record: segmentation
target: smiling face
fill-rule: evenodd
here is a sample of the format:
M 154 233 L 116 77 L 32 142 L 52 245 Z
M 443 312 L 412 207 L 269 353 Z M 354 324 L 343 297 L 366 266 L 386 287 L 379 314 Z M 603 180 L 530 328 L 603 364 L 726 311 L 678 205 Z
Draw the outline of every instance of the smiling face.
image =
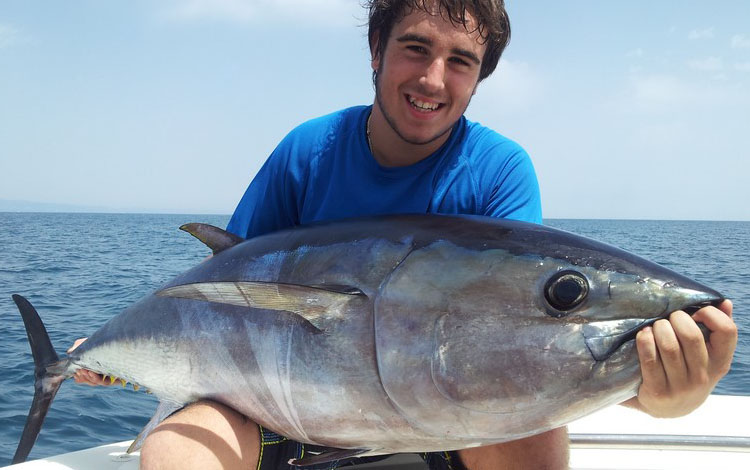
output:
M 376 102 L 372 117 L 372 132 L 373 150 L 377 160 L 382 162 L 380 157 L 400 151 L 419 160 L 434 152 L 448 137 L 453 126 L 465 111 L 476 88 L 485 47 L 476 28 L 476 20 L 467 11 L 467 25 L 454 24 L 437 13 L 414 10 L 406 14 L 403 19 L 394 25 L 383 52 L 372 59 L 372 67 L 377 71 Z M 408 164 L 414 161 L 404 161 L 396 163 Z

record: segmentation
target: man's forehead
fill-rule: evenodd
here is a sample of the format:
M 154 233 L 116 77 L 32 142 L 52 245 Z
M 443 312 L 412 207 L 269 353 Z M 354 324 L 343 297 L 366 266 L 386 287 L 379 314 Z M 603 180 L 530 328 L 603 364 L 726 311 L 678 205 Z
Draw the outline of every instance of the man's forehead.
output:
M 403 17 L 395 24 L 390 39 L 397 39 L 400 35 L 409 34 L 422 36 L 431 41 L 461 43 L 463 47 L 470 47 L 476 51 L 483 51 L 485 47 L 485 41 L 480 33 L 477 20 L 470 12 L 465 11 L 465 25 L 452 20 L 446 12 L 438 11 L 436 6 L 427 11 L 420 9 L 412 9 L 405 11 Z

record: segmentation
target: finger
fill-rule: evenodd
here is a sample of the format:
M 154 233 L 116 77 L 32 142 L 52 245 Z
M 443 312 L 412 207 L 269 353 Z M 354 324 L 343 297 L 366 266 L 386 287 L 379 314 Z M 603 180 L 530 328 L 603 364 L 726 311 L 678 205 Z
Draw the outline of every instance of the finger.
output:
M 653 332 L 656 345 L 666 374 L 667 380 L 670 386 L 681 387 L 687 382 L 688 376 L 687 368 L 681 347 L 671 323 L 667 320 L 659 320 L 653 324 Z
M 667 380 L 663 365 L 660 358 L 651 327 L 647 327 L 638 332 L 636 339 L 636 343 L 644 385 L 650 389 L 663 390 L 667 389 Z
M 74 376 L 74 381 L 79 384 L 90 385 L 97 385 L 94 383 L 92 383 L 87 371 L 83 370 L 77 370 Z
M 85 336 L 84 338 L 80 338 L 75 340 L 73 344 L 66 352 L 69 354 L 84 342 L 88 339 Z
M 74 378 L 75 382 L 77 383 L 94 386 L 105 385 L 109 385 L 109 382 L 105 381 L 102 375 L 89 370 L 84 369 L 80 369 L 75 373 Z
M 76 382 L 87 385 L 98 385 L 95 381 L 96 379 L 90 371 L 86 370 L 80 370 L 76 372 Z
M 88 379 L 91 384 L 95 385 L 106 386 L 111 385 L 112 382 L 109 381 L 101 374 L 96 373 L 92 371 L 87 371 L 88 375 Z
M 692 317 L 683 311 L 678 311 L 669 316 L 669 320 L 680 346 L 685 363 L 687 367 L 687 371 L 691 383 L 704 383 L 708 381 L 708 370 L 709 360 L 708 349 L 702 332 Z
M 693 319 L 701 322 L 711 330 L 708 347 L 710 373 L 715 380 L 723 376 L 728 372 L 737 343 L 738 337 L 738 332 L 737 327 L 731 317 L 727 315 L 727 310 L 731 313 L 731 303 L 727 305 L 723 303 L 720 307 L 729 307 L 725 310 L 720 310 L 714 307 L 705 307 L 694 314 Z
M 737 327 L 732 318 L 724 311 L 714 307 L 704 307 L 693 315 L 693 319 L 697 322 L 703 323 L 711 332 L 709 341 L 713 343 L 717 340 L 720 342 L 732 342 L 736 343 L 737 331 Z M 731 303 L 728 311 L 731 312 Z
M 731 318 L 733 313 L 733 304 L 730 299 L 726 299 L 717 307 L 724 313 Z

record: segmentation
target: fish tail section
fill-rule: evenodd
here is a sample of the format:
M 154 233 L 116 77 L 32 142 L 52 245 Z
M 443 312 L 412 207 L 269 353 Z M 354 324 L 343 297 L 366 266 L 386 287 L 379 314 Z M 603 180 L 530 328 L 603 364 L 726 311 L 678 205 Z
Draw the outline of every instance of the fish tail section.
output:
M 58 372 L 49 372 L 48 367 L 59 362 L 59 358 L 52 345 L 44 325 L 35 309 L 28 300 L 19 295 L 12 295 L 13 299 L 18 307 L 24 322 L 35 365 L 35 391 L 32 403 L 22 435 L 12 462 L 16 464 L 26 460 L 36 440 L 51 403 L 65 377 Z

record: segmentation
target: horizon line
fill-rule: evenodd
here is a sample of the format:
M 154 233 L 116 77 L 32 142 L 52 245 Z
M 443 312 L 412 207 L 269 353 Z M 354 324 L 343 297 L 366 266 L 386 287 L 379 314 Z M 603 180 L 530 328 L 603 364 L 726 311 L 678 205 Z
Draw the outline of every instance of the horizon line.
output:
M 188 215 L 215 216 L 225 216 L 230 217 L 232 213 L 176 211 L 146 211 L 124 210 L 16 210 L 8 210 L 0 209 L 0 214 L 78 214 L 101 215 Z M 613 217 L 600 218 L 594 217 L 584 217 L 554 216 L 552 217 L 543 217 L 543 221 L 577 220 L 581 221 L 590 220 L 602 221 L 665 222 L 750 222 L 750 219 L 691 219 L 669 218 L 641 218 L 623 217 L 619 218 Z M 436 214 L 439 215 L 462 215 L 460 214 Z

